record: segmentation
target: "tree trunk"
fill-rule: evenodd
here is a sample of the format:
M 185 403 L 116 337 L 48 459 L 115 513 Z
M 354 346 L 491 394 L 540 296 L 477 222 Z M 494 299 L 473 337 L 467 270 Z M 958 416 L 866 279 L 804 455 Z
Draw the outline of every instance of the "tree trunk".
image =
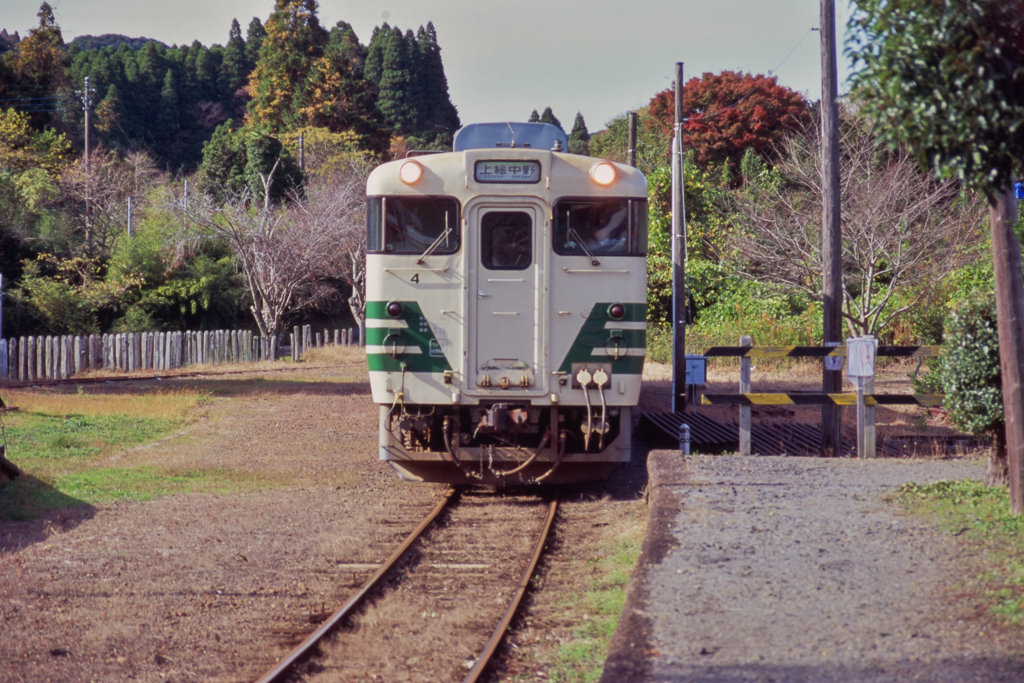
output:
M 996 487 L 1006 486 L 1009 482 L 1009 468 L 1007 455 L 1005 426 L 997 429 L 993 435 L 993 441 L 987 464 L 984 482 L 985 486 Z
M 1024 272 L 1022 268 L 1021 244 L 1014 230 L 1017 218 L 1017 201 L 1011 188 L 999 197 L 996 203 L 989 206 L 994 266 L 1001 372 L 1002 376 L 1007 467 L 1010 484 L 1011 512 L 1015 515 L 1024 515 L 1024 492 L 1021 479 L 1024 462 Z

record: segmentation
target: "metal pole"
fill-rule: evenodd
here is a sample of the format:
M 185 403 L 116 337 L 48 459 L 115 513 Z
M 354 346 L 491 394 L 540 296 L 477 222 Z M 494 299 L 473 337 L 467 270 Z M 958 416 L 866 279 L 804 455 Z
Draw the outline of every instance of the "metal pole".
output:
M 628 117 L 628 131 L 627 154 L 627 163 L 634 168 L 637 166 L 636 157 L 637 126 L 638 116 L 636 112 L 629 112 Z
M 826 346 L 833 342 L 841 342 L 842 326 L 841 313 L 843 285 L 842 280 L 840 211 L 837 86 L 836 32 L 835 27 L 835 0 L 821 0 L 820 33 L 821 37 L 822 85 L 821 109 L 822 113 L 822 175 L 823 187 L 822 236 L 823 340 Z M 825 456 L 839 455 L 841 449 L 842 411 L 838 406 L 822 405 L 821 453 Z M 840 393 L 842 389 L 842 370 L 829 370 L 823 363 L 822 393 Z
M 675 119 L 672 160 L 672 222 L 673 296 L 673 412 L 680 413 L 685 411 L 686 403 L 685 378 L 685 333 L 686 311 L 685 283 L 686 239 L 683 163 L 683 63 L 679 61 L 676 65 L 675 96 Z
M 739 437 L 739 454 L 748 457 L 751 453 L 751 406 L 740 406 Z M 751 359 L 745 356 L 740 358 L 740 370 L 739 393 L 744 394 L 751 393 Z M 739 346 L 748 347 L 753 345 L 752 336 L 744 335 L 739 338 Z

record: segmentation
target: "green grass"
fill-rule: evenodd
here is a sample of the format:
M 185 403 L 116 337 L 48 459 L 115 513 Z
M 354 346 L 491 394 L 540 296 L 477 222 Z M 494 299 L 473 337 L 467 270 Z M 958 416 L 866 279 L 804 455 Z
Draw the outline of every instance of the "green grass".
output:
M 960 481 L 941 481 L 927 485 L 905 484 L 901 490 L 903 503 L 911 510 L 938 524 L 965 542 L 978 545 L 985 550 L 986 569 L 976 576 L 964 577 L 966 584 L 981 593 L 989 604 L 989 612 L 1008 625 L 1024 625 L 1024 517 L 1011 515 L 1008 491 L 1004 488 L 987 487 L 977 480 Z
M 592 566 L 593 576 L 589 589 L 579 596 L 571 598 L 565 609 L 571 612 L 583 615 L 582 624 L 572 631 L 572 639 L 560 646 L 549 672 L 549 680 L 556 682 L 575 683 L 590 683 L 600 679 L 607 654 L 609 642 L 617 627 L 625 601 L 626 587 L 640 553 L 641 539 L 631 538 L 617 542 L 613 548 L 596 548 L 587 562 Z
M 149 442 L 169 433 L 185 421 L 163 418 L 143 418 L 120 415 L 82 415 L 74 414 L 63 417 L 38 413 L 21 413 L 16 423 L 6 429 L 10 453 L 17 453 L 18 461 L 27 467 L 59 468 L 68 461 L 100 455 L 110 447 L 125 447 Z M 53 461 L 50 465 L 38 461 Z
M 10 392 L 4 397 L 10 405 L 17 405 L 21 409 L 3 416 L 8 457 L 20 467 L 23 473 L 18 479 L 0 485 L 0 519 L 29 520 L 56 509 L 121 500 L 147 500 L 157 496 L 194 491 L 216 491 L 259 485 L 240 481 L 233 473 L 218 471 L 176 471 L 157 465 L 125 463 L 111 468 L 110 457 L 135 447 L 157 441 L 178 431 L 195 419 L 195 411 L 210 400 L 207 395 L 185 390 L 144 394 L 88 394 L 80 388 L 77 392 L 31 391 Z

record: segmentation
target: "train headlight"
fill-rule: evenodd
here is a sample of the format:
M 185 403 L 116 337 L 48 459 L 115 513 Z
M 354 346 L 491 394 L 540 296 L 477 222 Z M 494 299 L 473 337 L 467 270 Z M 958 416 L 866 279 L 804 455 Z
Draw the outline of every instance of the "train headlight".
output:
M 401 303 L 397 301 L 391 301 L 386 306 L 386 310 L 387 314 L 393 318 L 398 318 L 402 315 L 403 311 L 403 307 Z
M 626 308 L 621 304 L 617 303 L 609 306 L 608 311 L 608 316 L 614 320 L 619 320 L 623 319 L 626 313 Z
M 407 185 L 413 185 L 419 181 L 423 175 L 423 168 L 418 162 L 411 160 L 406 160 L 401 166 L 399 170 L 400 179 Z
M 591 169 L 591 174 L 593 181 L 602 186 L 608 186 L 615 182 L 617 176 L 617 172 L 613 164 L 609 162 L 600 162 Z

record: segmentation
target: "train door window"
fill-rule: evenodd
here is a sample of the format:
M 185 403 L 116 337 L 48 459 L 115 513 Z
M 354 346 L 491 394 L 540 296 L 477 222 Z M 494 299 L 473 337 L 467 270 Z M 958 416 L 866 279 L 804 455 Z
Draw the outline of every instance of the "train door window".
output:
M 533 248 L 533 222 L 530 214 L 522 211 L 489 211 L 483 215 L 480 223 L 481 239 L 481 262 L 487 268 L 493 270 L 525 270 L 532 264 Z
M 369 199 L 367 215 L 368 225 L 368 251 L 398 254 L 449 254 L 458 251 L 460 241 L 459 226 L 459 203 L 452 197 L 389 196 Z

